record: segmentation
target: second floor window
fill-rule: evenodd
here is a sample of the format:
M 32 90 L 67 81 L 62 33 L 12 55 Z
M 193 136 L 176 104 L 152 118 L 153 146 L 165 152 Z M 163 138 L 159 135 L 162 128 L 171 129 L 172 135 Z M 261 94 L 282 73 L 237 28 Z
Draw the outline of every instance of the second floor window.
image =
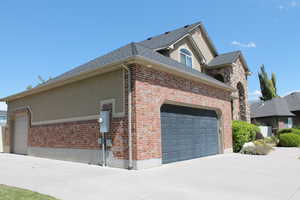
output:
M 180 52 L 180 61 L 183 65 L 184 64 L 189 67 L 192 67 L 192 55 L 189 50 L 185 49 L 181 49 Z

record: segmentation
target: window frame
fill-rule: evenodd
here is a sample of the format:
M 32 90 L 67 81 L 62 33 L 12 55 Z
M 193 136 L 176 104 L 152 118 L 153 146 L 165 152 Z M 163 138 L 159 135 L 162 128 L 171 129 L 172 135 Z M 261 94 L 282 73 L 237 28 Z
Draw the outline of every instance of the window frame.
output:
M 185 48 L 181 48 L 179 51 L 180 57 L 180 63 L 181 63 L 187 66 L 188 67 L 193 68 L 193 61 L 192 54 L 189 50 Z M 184 56 L 184 60 L 183 58 Z

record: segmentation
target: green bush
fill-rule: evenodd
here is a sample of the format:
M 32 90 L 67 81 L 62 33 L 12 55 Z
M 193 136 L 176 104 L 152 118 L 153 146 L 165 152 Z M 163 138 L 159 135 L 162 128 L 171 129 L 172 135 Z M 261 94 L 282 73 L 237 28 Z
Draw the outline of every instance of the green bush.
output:
M 299 147 L 300 145 L 300 135 L 299 135 L 292 133 L 288 133 L 284 134 L 281 134 L 279 137 L 279 146 L 284 147 Z
M 271 150 L 273 150 L 272 146 L 271 146 L 268 144 L 263 140 L 257 140 L 255 141 L 254 142 L 254 143 L 256 147 L 256 155 L 265 155 L 269 154 Z
M 272 137 L 267 137 L 263 139 L 265 143 L 270 145 L 274 147 L 278 145 L 279 141 L 278 137 L 274 136 L 270 136 Z
M 242 121 L 233 121 L 232 130 L 233 128 L 233 151 L 235 152 L 239 152 L 245 143 L 253 141 L 256 139 L 256 133 L 260 131 L 258 127 L 255 125 Z
M 278 132 L 279 136 L 281 134 L 292 133 L 300 135 L 300 129 L 292 128 L 283 128 L 285 129 L 280 129 Z
M 300 131 L 300 125 L 297 125 L 292 128 L 296 129 L 299 129 Z

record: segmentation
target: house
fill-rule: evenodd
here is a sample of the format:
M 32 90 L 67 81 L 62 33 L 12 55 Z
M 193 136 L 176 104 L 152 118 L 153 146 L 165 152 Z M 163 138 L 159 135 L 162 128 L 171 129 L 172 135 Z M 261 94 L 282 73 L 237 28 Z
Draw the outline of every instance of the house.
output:
M 14 153 L 57 159 L 104 165 L 117 168 L 140 169 L 154 167 L 162 164 L 228 152 L 232 152 L 232 136 L 231 123 L 232 119 L 238 119 L 250 121 L 250 115 L 247 96 L 248 90 L 247 77 L 250 73 L 246 61 L 240 51 L 223 54 L 219 54 L 207 33 L 202 23 L 198 22 L 147 39 L 143 41 L 130 43 L 116 50 L 73 69 L 33 89 L 1 99 L 8 104 L 8 121 L 10 137 L 10 150 Z M 99 131 L 99 124 L 98 120 L 100 111 L 111 111 L 110 132 L 102 136 Z
M 291 128 L 294 126 L 300 126 L 300 92 L 294 92 L 284 97 L 277 97 L 267 101 L 263 102 L 258 102 L 251 104 L 251 120 L 253 123 L 267 126 L 271 126 L 275 134 L 279 129 L 286 128 Z
M 6 124 L 7 116 L 7 112 L 5 111 L 0 111 L 0 125 L 5 124 Z

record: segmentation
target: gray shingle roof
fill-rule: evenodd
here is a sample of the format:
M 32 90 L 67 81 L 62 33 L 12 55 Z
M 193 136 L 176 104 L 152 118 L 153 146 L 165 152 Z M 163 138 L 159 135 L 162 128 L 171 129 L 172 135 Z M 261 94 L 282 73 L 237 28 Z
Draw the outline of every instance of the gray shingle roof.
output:
M 225 88 L 232 89 L 231 87 L 209 76 L 194 69 L 186 67 L 186 66 L 168 57 L 164 56 L 157 52 L 144 46 L 139 43 L 131 43 L 124 46 L 114 51 L 103 56 L 97 58 L 87 63 L 65 73 L 45 83 L 45 84 L 49 84 L 57 81 L 75 76 L 85 72 L 91 71 L 109 64 L 127 59 L 131 57 L 138 56 L 148 60 L 160 63 L 168 66 L 175 69 L 180 70 L 183 72 L 190 73 L 205 81 L 210 82 Z
M 285 99 L 281 97 L 277 97 L 267 101 L 262 102 L 258 102 L 254 103 L 250 106 L 251 114 L 251 118 L 271 117 L 276 116 L 294 116 L 294 114 L 289 111 L 288 105 Z
M 156 36 L 150 37 L 147 39 L 140 42 L 139 43 L 149 48 L 154 50 L 166 48 L 175 43 L 182 38 L 191 32 L 197 27 L 201 26 L 201 28 L 204 32 L 206 37 L 210 44 L 215 54 L 218 55 L 218 53 L 212 41 L 209 37 L 204 27 L 201 22 L 198 22 L 193 24 L 189 25 L 170 31 L 168 31 L 162 34 Z
M 208 69 L 218 67 L 225 65 L 231 64 L 235 63 L 238 58 L 241 58 L 243 62 L 247 72 L 248 70 L 249 72 L 249 68 L 246 61 L 243 56 L 241 51 L 233 51 L 235 52 L 224 53 L 226 54 L 221 54 L 213 58 L 207 65 Z
M 156 49 L 165 48 L 171 45 L 180 39 L 191 31 L 196 27 L 202 24 L 200 23 L 202 22 L 197 22 L 197 23 L 179 28 L 178 29 L 166 32 L 157 36 L 151 37 L 143 41 L 139 42 L 141 44 L 151 49 Z
M 290 111 L 300 111 L 300 92 L 294 92 L 284 97 L 285 100 L 287 101 Z
M 235 62 L 237 60 L 241 53 L 240 51 L 234 51 L 236 52 L 232 52 L 219 55 L 212 59 L 208 64 L 209 67 L 220 66 L 220 65 L 231 64 Z
M 86 72 L 91 72 L 94 70 L 99 69 L 111 64 L 124 61 L 130 58 L 136 57 L 140 57 L 144 59 L 164 65 L 167 67 L 175 69 L 180 71 L 183 73 L 188 73 L 193 75 L 197 77 L 202 80 L 206 81 L 227 89 L 233 90 L 233 88 L 205 74 L 193 69 L 189 68 L 182 64 L 168 57 L 162 55 L 154 50 L 160 48 L 164 48 L 174 43 L 193 30 L 197 27 L 201 25 L 201 30 L 203 30 L 212 47 L 217 55 L 217 52 L 206 31 L 201 22 L 197 22 L 197 23 L 190 25 L 171 31 L 167 33 L 156 36 L 138 43 L 130 43 L 107 54 L 99 57 L 91 61 L 86 63 L 50 80 L 43 84 L 36 87 L 31 90 L 20 93 L 21 94 L 26 93 L 35 89 L 73 77 L 74 77 Z M 20 94 L 17 94 L 12 96 L 2 99 L 2 101 L 16 96 Z

